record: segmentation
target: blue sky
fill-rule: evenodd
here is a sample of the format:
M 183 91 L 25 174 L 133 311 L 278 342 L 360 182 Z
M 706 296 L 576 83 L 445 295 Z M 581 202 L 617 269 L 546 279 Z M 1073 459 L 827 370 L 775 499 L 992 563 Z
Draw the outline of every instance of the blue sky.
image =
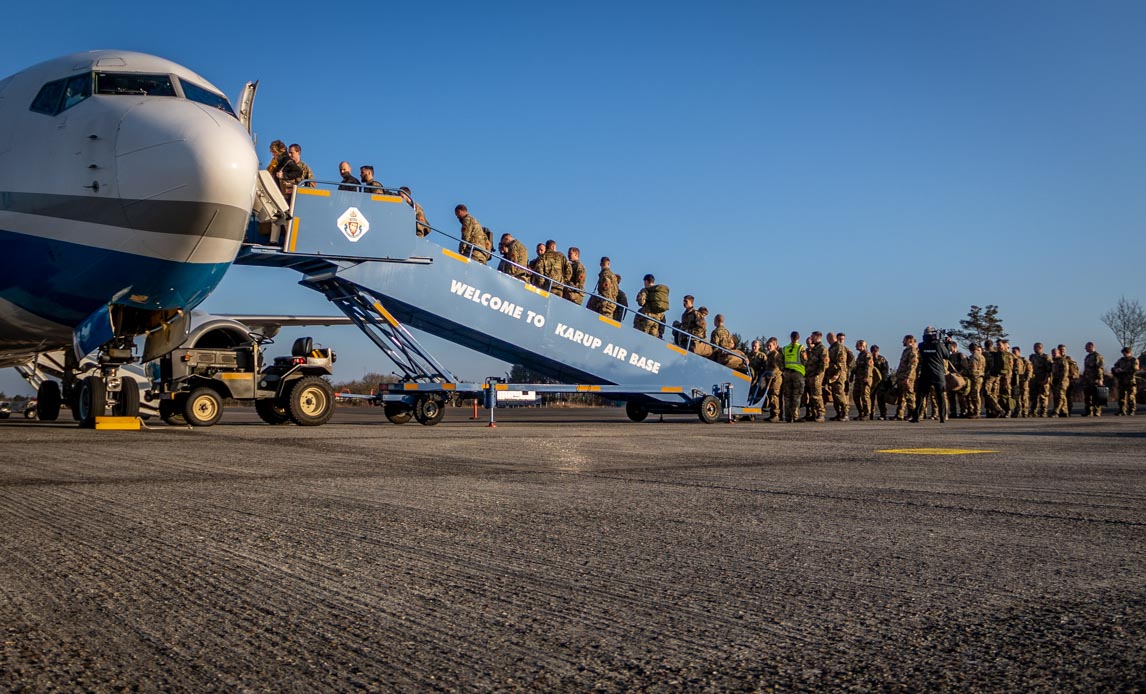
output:
M 671 286 L 675 303 L 687 292 L 745 336 L 842 329 L 898 355 L 900 338 L 929 324 L 954 327 L 972 305 L 998 304 L 1013 345 L 1066 342 L 1076 356 L 1091 338 L 1112 361 L 1119 348 L 1098 316 L 1123 296 L 1146 300 L 1142 273 L 1146 188 L 1145 4 L 1137 2 L 905 2 L 616 3 L 273 3 L 122 3 L 107 12 L 25 3 L 5 10 L 8 32 L 0 59 L 2 76 L 51 57 L 79 50 L 114 47 L 161 54 L 194 69 L 233 97 L 250 78 L 262 81 L 254 115 L 261 156 L 274 138 L 303 143 L 305 159 L 319 175 L 334 179 L 341 159 L 374 165 L 381 182 L 411 187 L 434 225 L 454 232 L 453 205 L 464 201 L 483 224 L 533 245 L 549 237 L 580 248 L 587 259 L 609 254 L 631 297 L 647 271 Z M 204 307 L 222 313 L 331 313 L 321 297 L 297 286 L 292 272 L 235 268 Z M 391 369 L 383 356 L 352 327 L 310 330 L 340 353 L 338 380 Z M 462 377 L 480 378 L 505 368 L 460 348 L 428 341 Z M 0 375 L 0 387 L 12 392 L 19 379 Z

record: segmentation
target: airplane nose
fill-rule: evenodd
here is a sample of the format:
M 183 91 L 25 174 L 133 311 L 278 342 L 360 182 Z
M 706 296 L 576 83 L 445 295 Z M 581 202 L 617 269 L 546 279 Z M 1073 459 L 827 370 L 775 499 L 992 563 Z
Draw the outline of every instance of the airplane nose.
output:
M 121 120 L 116 140 L 116 179 L 125 214 L 132 226 L 140 229 L 187 237 L 189 250 L 207 250 L 199 240 L 206 238 L 225 242 L 214 244 L 224 258 L 178 258 L 203 262 L 231 261 L 245 232 L 253 201 L 258 162 L 251 138 L 238 120 L 227 114 L 181 99 L 148 99 L 131 109 Z

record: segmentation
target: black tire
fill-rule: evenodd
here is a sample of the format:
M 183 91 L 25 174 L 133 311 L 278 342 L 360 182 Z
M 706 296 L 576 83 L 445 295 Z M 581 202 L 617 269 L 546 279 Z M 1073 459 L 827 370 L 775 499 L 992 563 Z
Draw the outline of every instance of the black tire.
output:
M 187 423 L 183 413 L 186 401 L 186 394 L 177 394 L 174 398 L 168 399 L 163 399 L 158 402 L 158 409 L 160 417 L 166 424 L 173 426 L 186 426 Z
M 59 383 L 52 381 L 43 381 L 37 389 L 37 401 L 34 416 L 43 421 L 54 421 L 58 419 L 62 403 L 61 389 Z
M 34 406 L 32 407 L 25 407 L 24 414 L 25 419 L 31 420 L 36 418 L 36 410 Z
M 304 376 L 293 383 L 290 387 L 288 398 L 287 409 L 293 421 L 300 426 L 316 426 L 324 424 L 332 417 L 334 410 L 334 392 L 332 386 L 324 378 L 317 376 Z
M 80 398 L 82 387 L 82 381 L 73 386 L 68 402 L 68 406 L 73 420 L 77 422 L 81 422 L 80 409 Z
M 395 402 L 388 402 L 383 405 L 385 416 L 391 423 L 399 425 L 408 423 L 414 415 L 412 408 L 403 403 Z
M 631 421 L 636 422 L 642 422 L 648 417 L 649 411 L 644 405 L 633 401 L 628 401 L 625 408 L 626 414 Z
M 698 409 L 698 416 L 702 422 L 708 424 L 715 423 L 720 417 L 722 409 L 720 402 L 716 397 L 709 395 L 701 399 Z
M 290 415 L 285 407 L 278 403 L 276 398 L 267 398 L 255 400 L 255 409 L 260 418 L 266 423 L 272 425 L 283 425 L 289 423 L 291 419 Z
M 96 417 L 104 416 L 106 408 L 106 386 L 101 378 L 97 376 L 87 376 L 81 383 L 77 399 L 77 413 L 79 421 L 82 427 L 94 428 Z
M 138 417 L 140 410 L 140 395 L 137 383 L 134 379 L 125 379 L 122 383 L 120 391 L 118 395 L 117 401 L 113 407 L 113 412 L 116 416 L 133 417 Z
M 212 388 L 200 387 L 191 391 L 184 402 L 183 413 L 186 423 L 194 427 L 209 427 L 218 422 L 222 415 L 223 411 L 222 399 Z
M 441 422 L 444 417 L 445 412 L 444 403 L 440 398 L 430 395 L 426 395 L 419 398 L 415 406 L 414 417 L 422 424 L 428 426 L 432 426 Z

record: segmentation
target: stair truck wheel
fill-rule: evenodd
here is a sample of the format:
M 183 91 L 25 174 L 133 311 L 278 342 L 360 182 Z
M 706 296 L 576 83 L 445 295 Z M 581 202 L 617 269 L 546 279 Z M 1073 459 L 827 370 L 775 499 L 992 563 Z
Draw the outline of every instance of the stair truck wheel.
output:
M 391 423 L 399 425 L 409 422 L 413 415 L 413 410 L 406 404 L 398 402 L 388 402 L 383 405 L 384 412 L 386 417 Z
M 263 398 L 255 401 L 255 410 L 261 420 L 270 425 L 282 425 L 291 422 L 291 417 L 286 408 L 279 404 L 275 398 Z
M 53 381 L 43 381 L 37 389 L 37 401 L 35 415 L 40 421 L 54 421 L 58 419 L 62 403 L 61 390 L 58 382 Z
M 186 398 L 183 409 L 183 415 L 187 423 L 194 427 L 209 427 L 218 422 L 222 415 L 223 405 L 221 398 L 212 388 L 201 387 L 193 390 Z
M 334 394 L 332 386 L 324 379 L 318 376 L 305 376 L 297 380 L 291 387 L 288 396 L 288 412 L 295 423 L 301 426 L 316 426 L 324 424 L 332 417 L 334 409 Z
M 125 379 L 121 386 L 116 403 L 113 407 L 113 412 L 116 416 L 133 417 L 138 417 L 140 412 L 140 395 L 138 387 L 136 383 L 133 379 Z
M 628 401 L 625 408 L 626 414 L 631 421 L 636 422 L 641 422 L 645 420 L 649 413 L 647 408 L 643 405 L 637 402 L 632 401 Z
M 424 395 L 419 398 L 415 406 L 414 416 L 422 425 L 431 426 L 438 424 L 444 418 L 445 410 L 442 400 L 435 396 L 429 395 Z
M 106 406 L 106 386 L 101 378 L 96 376 L 89 376 L 84 378 L 80 386 L 77 401 L 78 420 L 83 427 L 95 427 L 95 418 L 104 415 Z
M 719 418 L 722 408 L 719 400 L 710 394 L 701 399 L 698 410 L 698 415 L 701 421 L 707 424 L 715 423 Z

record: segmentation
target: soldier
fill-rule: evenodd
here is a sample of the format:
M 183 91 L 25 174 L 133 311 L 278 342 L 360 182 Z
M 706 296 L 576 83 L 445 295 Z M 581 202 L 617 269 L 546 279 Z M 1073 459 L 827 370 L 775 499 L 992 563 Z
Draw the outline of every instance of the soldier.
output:
M 562 295 L 561 285 L 564 281 L 568 273 L 568 261 L 565 255 L 558 250 L 556 241 L 551 239 L 546 241 L 546 249 L 539 262 L 539 269 L 543 278 L 541 288 L 558 296 Z
M 770 374 L 766 378 L 765 373 L 770 371 L 770 355 L 764 350 L 764 342 L 759 339 L 754 339 L 751 344 L 747 355 L 752 378 L 749 393 L 749 406 L 762 399 Z
M 614 302 L 617 297 L 618 287 L 618 279 L 610 269 L 611 259 L 603 256 L 600 260 L 600 269 L 598 279 L 594 291 L 595 296 L 590 298 L 588 307 L 608 318 L 613 318 L 616 306 Z
M 1121 351 L 1122 356 L 1116 363 L 1112 369 L 1113 374 L 1117 380 L 1119 391 L 1119 406 L 1118 415 L 1135 416 L 1137 406 L 1136 399 L 1136 374 L 1139 368 L 1139 360 L 1132 356 L 1132 351 L 1130 347 L 1124 347 Z
M 1084 359 L 1082 377 L 1084 400 L 1084 416 L 1101 416 L 1101 408 L 1097 396 L 1097 389 L 1104 385 L 1104 363 L 1102 355 L 1097 352 L 1093 342 L 1089 342 L 1084 346 L 1087 354 Z
M 578 247 L 570 247 L 568 251 L 568 261 L 565 278 L 565 286 L 562 293 L 564 298 L 580 306 L 584 298 L 584 290 L 587 272 L 585 267 L 579 260 L 580 252 Z
M 1043 344 L 1039 342 L 1034 344 L 1034 351 L 1030 356 L 1030 361 L 1033 378 L 1032 397 L 1033 403 L 1030 412 L 1032 416 L 1047 417 L 1050 409 L 1050 403 L 1052 376 L 1052 362 L 1049 356 L 1044 353 Z
M 980 345 L 972 342 L 971 349 L 971 354 L 966 360 L 964 374 L 968 381 L 969 390 L 966 399 L 966 406 L 964 410 L 964 417 L 972 419 L 979 417 L 982 406 L 981 398 L 984 388 L 984 383 L 986 368 L 986 361 Z
M 904 347 L 896 373 L 896 386 L 899 396 L 896 411 L 895 421 L 906 421 L 908 413 L 913 412 L 915 408 L 915 395 L 914 388 L 918 364 L 918 353 L 914 336 L 909 334 L 904 337 L 902 343 Z
M 416 235 L 420 237 L 424 237 L 428 235 L 431 230 L 426 219 L 422 206 L 413 200 L 411 191 L 408 187 L 404 186 L 399 189 L 400 196 L 415 210 Z M 527 252 L 522 245 L 522 256 L 527 256 Z M 526 257 L 520 264 L 524 266 L 528 258 Z
M 461 233 L 462 239 L 459 244 L 458 253 L 482 264 L 487 264 L 490 257 L 491 244 L 486 232 L 476 218 L 469 214 L 466 205 L 460 204 L 455 207 L 455 214 L 461 225 Z
M 1060 345 L 1052 351 L 1052 391 L 1055 399 L 1054 414 L 1059 417 L 1068 417 L 1071 410 L 1069 392 L 1071 379 L 1068 358 L 1065 351 L 1065 345 Z
M 619 321 L 623 320 L 628 309 L 628 302 L 627 295 L 621 288 L 622 275 L 615 274 L 617 286 L 616 308 L 614 312 L 614 318 Z
M 721 314 L 717 314 L 714 320 L 715 327 L 709 340 L 718 348 L 710 357 L 716 362 L 747 375 L 749 369 L 747 356 L 741 351 L 737 349 L 737 342 L 725 326 L 725 317 Z
M 529 268 L 531 272 L 530 277 L 530 282 L 535 286 L 542 287 L 545 283 L 545 279 L 544 274 L 541 270 L 541 261 L 546 251 L 546 243 L 538 243 L 536 247 L 536 256 L 529 264 Z
M 1012 355 L 1008 340 L 1000 337 L 996 342 L 996 346 L 1000 365 L 999 372 L 997 401 L 1000 408 L 999 418 L 1008 418 L 1011 414 L 1013 407 L 1012 381 L 1014 369 Z
M 713 346 L 708 342 L 707 321 L 707 315 L 710 313 L 707 307 L 702 306 L 695 310 L 693 318 L 693 334 L 689 342 L 689 351 L 705 357 L 713 357 Z
M 337 190 L 344 191 L 356 192 L 360 190 L 360 180 L 352 176 L 350 163 L 346 161 L 342 161 L 339 165 L 339 173 L 341 177 L 341 184 Z
M 783 418 L 782 403 L 781 397 L 784 377 L 784 355 L 779 346 L 777 337 L 770 337 L 765 345 L 765 349 L 769 356 L 770 370 L 771 375 L 768 386 L 765 406 L 770 410 L 770 415 L 766 421 L 778 420 Z
M 364 165 L 360 167 L 360 177 L 363 191 L 369 193 L 380 193 L 384 190 L 381 183 L 374 179 L 374 167 L 371 165 Z
M 866 340 L 858 339 L 855 344 L 856 352 L 855 364 L 852 372 L 854 379 L 852 395 L 857 411 L 859 421 L 872 418 L 871 395 L 871 387 L 874 368 L 874 361 L 871 353 L 867 351 Z
M 678 346 L 685 349 L 689 349 L 691 338 L 695 333 L 695 318 L 694 297 L 691 295 L 685 295 L 682 300 L 683 311 L 680 320 L 673 323 L 673 333 L 674 343 Z
M 874 395 L 879 414 L 878 419 L 884 422 L 887 418 L 887 405 L 886 396 L 893 384 L 890 374 L 890 366 L 888 360 L 880 354 L 880 349 L 878 345 L 872 345 L 870 350 L 873 364 L 872 385 Z M 875 415 L 874 410 L 870 419 L 874 421 Z
M 987 417 L 997 417 L 1001 415 L 1002 409 L 998 400 L 999 390 L 999 379 L 1002 369 L 1002 363 L 997 350 L 990 339 L 984 339 L 983 344 L 983 355 L 986 361 L 986 368 L 983 387 L 984 403 Z
M 960 352 L 957 341 L 952 338 L 948 337 L 945 343 L 949 353 L 949 363 L 951 372 L 964 375 L 966 356 Z M 955 418 L 961 417 L 966 405 L 966 400 L 965 396 L 956 391 L 948 390 L 948 413 L 950 417 Z
M 822 393 L 824 377 L 829 363 L 828 351 L 821 341 L 823 334 L 819 331 L 814 331 L 809 339 L 810 347 L 807 351 L 807 359 L 805 367 L 804 387 L 808 397 L 808 411 L 805 420 L 820 423 L 825 421 L 826 410 Z
M 791 343 L 782 349 L 783 377 L 784 422 L 794 423 L 798 412 L 801 398 L 805 389 L 804 385 L 805 367 L 807 355 L 806 351 L 800 344 L 800 334 L 794 330 L 791 334 Z
M 841 332 L 836 334 L 834 344 L 828 349 L 829 364 L 825 377 L 829 387 L 833 405 L 836 415 L 832 421 L 849 421 L 850 403 L 848 399 L 848 383 L 851 371 L 849 365 L 854 364 L 855 358 L 851 353 L 845 343 L 846 334 Z
M 289 201 L 295 187 L 301 184 L 305 187 L 315 187 L 314 176 L 313 172 L 309 166 L 301 160 L 301 145 L 293 142 L 288 149 L 289 161 L 284 163 L 277 168 L 274 174 L 279 180 L 284 197 Z M 308 182 L 302 184 L 303 180 Z
M 1011 414 L 1011 418 L 1027 418 L 1029 409 L 1029 396 L 1032 368 L 1029 362 L 1022 356 L 1020 347 L 1012 347 L 1012 366 L 1013 370 L 1012 383 L 1012 391 L 1014 402 L 1014 407 Z
M 1080 373 L 1078 364 L 1071 356 L 1066 353 L 1066 349 L 1064 345 L 1060 345 L 1060 353 L 1064 356 L 1066 364 L 1067 381 L 1066 400 L 1068 414 L 1072 414 L 1073 406 L 1073 397 L 1075 386 L 1079 384 Z
M 526 247 L 509 233 L 502 233 L 499 244 L 499 251 L 503 258 L 499 263 L 498 270 L 503 273 L 527 282 L 530 276 L 529 270 L 527 266 L 528 260 L 528 255 Z
M 665 313 L 669 306 L 669 288 L 662 284 L 656 284 L 655 277 L 651 274 L 645 274 L 644 279 L 644 286 L 638 293 L 636 300 L 640 308 L 634 320 L 634 327 L 647 333 L 663 339 Z

